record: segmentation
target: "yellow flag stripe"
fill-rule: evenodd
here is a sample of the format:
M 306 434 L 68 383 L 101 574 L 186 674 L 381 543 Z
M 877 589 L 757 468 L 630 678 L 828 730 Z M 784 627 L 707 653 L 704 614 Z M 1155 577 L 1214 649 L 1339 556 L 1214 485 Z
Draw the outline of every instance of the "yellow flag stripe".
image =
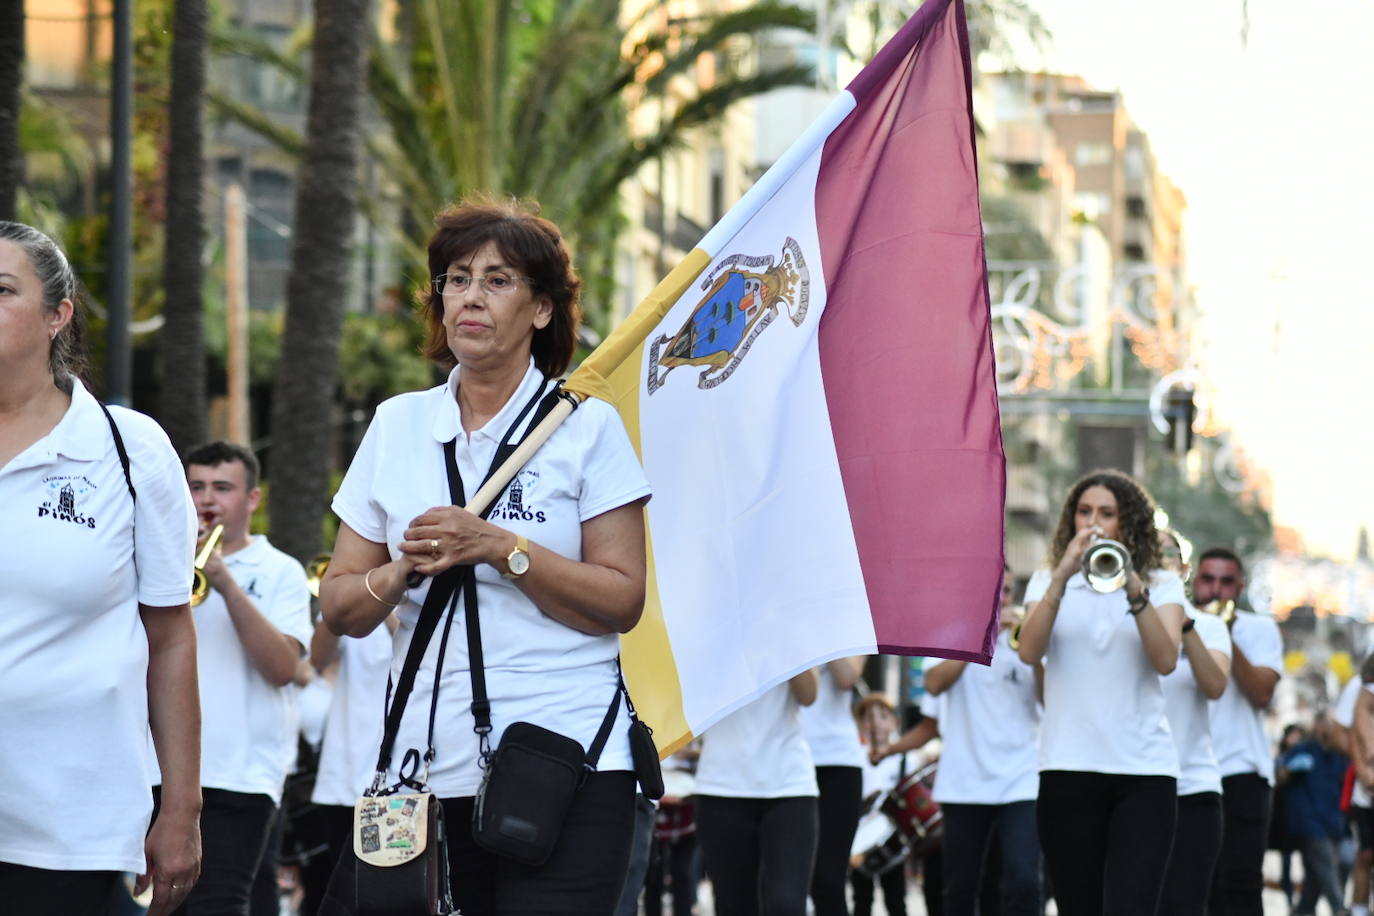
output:
M 565 388 L 580 395 L 604 399 L 616 407 L 639 457 L 643 462 L 639 411 L 640 375 L 646 338 L 710 262 L 710 255 L 696 248 L 661 282 L 638 307 L 565 382 Z M 652 537 L 646 535 L 647 571 L 645 609 L 639 624 L 621 640 L 624 673 L 639 715 L 652 727 L 661 756 L 666 756 L 693 739 L 683 705 L 680 678 L 666 627 L 655 568 Z
M 595 350 L 566 380 L 564 389 L 588 397 L 597 397 L 610 402 L 618 408 L 628 427 L 633 413 L 635 428 L 630 435 L 638 447 L 638 414 L 637 401 L 632 412 L 613 395 L 607 383 L 612 373 L 627 362 L 632 362 L 635 368 L 634 378 L 636 382 L 645 340 L 700 273 L 708 266 L 711 256 L 700 248 L 692 250 L 674 270 L 667 275 L 641 303 Z

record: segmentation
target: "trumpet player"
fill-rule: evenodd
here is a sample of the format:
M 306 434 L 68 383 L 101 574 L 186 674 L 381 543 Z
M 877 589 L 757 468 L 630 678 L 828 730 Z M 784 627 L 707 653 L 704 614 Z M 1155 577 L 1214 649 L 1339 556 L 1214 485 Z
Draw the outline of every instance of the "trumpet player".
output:
M 1241 559 L 1226 547 L 1213 547 L 1201 553 L 1192 583 L 1193 603 L 1200 610 L 1227 611 L 1233 650 L 1230 676 L 1224 694 L 1211 706 L 1210 717 L 1213 744 L 1222 776 L 1223 842 L 1212 887 L 1209 913 L 1213 916 L 1261 916 L 1263 883 L 1261 868 L 1266 846 L 1274 777 L 1274 763 L 1264 725 L 1264 713 L 1273 697 L 1282 668 L 1283 650 L 1281 634 L 1272 617 L 1234 608 L 1246 585 Z
M 1161 679 L 1166 699 L 1166 709 L 1179 759 L 1178 820 L 1160 908 L 1171 916 L 1206 916 L 1211 883 L 1222 840 L 1221 778 L 1210 735 L 1209 702 L 1218 698 L 1226 688 L 1230 667 L 1231 642 L 1225 623 L 1215 615 L 1201 614 L 1185 603 L 1182 648 L 1177 669 Z M 1168 528 L 1161 532 L 1162 565 L 1187 581 L 1190 572 L 1191 544 L 1179 533 Z
M 270 544 L 265 536 L 249 534 L 250 517 L 261 499 L 258 462 L 251 451 L 233 443 L 213 442 L 191 450 L 186 458 L 186 475 L 205 539 L 215 527 L 222 526 L 221 546 L 207 555 L 202 572 L 209 589 L 194 609 L 202 716 L 201 782 L 204 799 L 200 822 L 203 848 L 202 876 L 178 914 L 248 914 L 251 887 L 264 856 L 286 775 L 296 753 L 295 687 L 290 685 L 312 635 L 306 578 L 302 565 Z
M 1019 655 L 1026 664 L 1044 663 L 1044 708 L 1040 731 L 1039 782 L 1036 815 L 1042 849 L 1061 916 L 1111 913 L 1115 916 L 1151 916 L 1156 913 L 1175 828 L 1178 761 L 1166 715 L 1160 676 L 1172 672 L 1178 663 L 1185 601 L 1181 579 L 1161 566 L 1153 500 L 1140 484 L 1121 472 L 1107 470 L 1090 473 L 1073 486 L 1064 502 L 1050 549 L 1049 566 L 1032 576 L 1024 597 L 1029 611 L 1020 632 Z

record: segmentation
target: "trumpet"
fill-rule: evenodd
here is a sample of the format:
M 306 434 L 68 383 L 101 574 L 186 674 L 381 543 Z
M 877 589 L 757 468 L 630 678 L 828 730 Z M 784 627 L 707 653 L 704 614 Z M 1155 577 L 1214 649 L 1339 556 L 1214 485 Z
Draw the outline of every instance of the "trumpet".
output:
M 1118 541 L 1102 538 L 1094 542 L 1083 555 L 1082 572 L 1091 589 L 1101 593 L 1109 593 L 1115 591 L 1123 586 L 1132 567 L 1131 557 L 1125 546 Z
M 192 592 L 190 602 L 191 606 L 197 606 L 203 602 L 208 595 L 210 586 L 203 570 L 205 565 L 214 549 L 218 544 L 223 532 L 223 524 L 217 524 L 210 532 L 201 549 L 194 559 L 193 572 Z
M 315 555 L 306 565 L 305 570 L 308 590 L 313 597 L 319 598 L 320 584 L 332 557 L 331 553 L 326 552 Z
M 1009 647 L 1014 651 L 1019 650 L 1020 640 L 1020 635 L 1025 621 L 1026 613 L 1024 608 L 1016 614 L 1016 621 L 1011 630 L 1008 639 Z
M 1232 600 L 1215 599 L 1207 604 L 1197 609 L 1199 612 L 1214 615 L 1220 618 L 1227 626 L 1235 619 L 1237 610 L 1236 603 Z

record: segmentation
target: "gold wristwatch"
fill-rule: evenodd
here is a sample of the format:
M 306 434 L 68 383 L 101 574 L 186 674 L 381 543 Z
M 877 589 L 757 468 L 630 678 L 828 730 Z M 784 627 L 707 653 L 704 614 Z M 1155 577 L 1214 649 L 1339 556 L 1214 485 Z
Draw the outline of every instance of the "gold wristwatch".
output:
M 516 547 L 507 556 L 508 571 L 503 573 L 504 578 L 516 579 L 522 576 L 528 571 L 530 564 L 530 558 L 528 550 L 528 539 L 523 535 L 516 535 Z

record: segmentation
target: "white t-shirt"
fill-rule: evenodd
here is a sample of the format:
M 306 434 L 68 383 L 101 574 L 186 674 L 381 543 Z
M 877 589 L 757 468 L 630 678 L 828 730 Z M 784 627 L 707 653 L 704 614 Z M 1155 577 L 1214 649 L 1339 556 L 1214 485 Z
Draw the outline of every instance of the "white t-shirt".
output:
M 212 587 L 203 603 L 194 608 L 197 633 L 197 656 L 202 720 L 201 741 L 201 786 L 248 794 L 265 794 L 279 804 L 284 782 L 296 759 L 299 730 L 298 688 L 292 683 L 277 688 L 262 677 L 245 651 L 221 594 Z M 248 546 L 223 558 L 229 572 L 266 620 L 282 633 L 299 641 L 304 656 L 313 632 L 309 608 L 310 597 L 303 568 L 295 559 L 272 546 L 264 535 L 252 536 Z
M 312 801 L 318 804 L 351 806 L 369 783 L 376 764 L 385 712 L 386 685 L 392 657 L 392 637 L 386 626 L 380 626 L 362 638 L 344 638 L 339 641 L 340 665 L 326 725 Z
M 1129 614 L 1125 588 L 1104 594 L 1094 591 L 1077 572 L 1068 580 L 1044 658 L 1044 711 L 1041 728 L 1040 769 L 1139 775 L 1178 776 L 1178 762 L 1165 711 L 1159 676 L 1145 655 L 1135 619 Z M 1184 604 L 1183 585 L 1175 573 L 1159 570 L 1150 575 L 1151 602 L 1155 607 Z M 1052 573 L 1043 568 L 1032 577 L 1025 595 L 1026 606 L 1032 606 L 1045 595 Z
M 1252 772 L 1261 775 L 1272 785 L 1274 781 L 1274 762 L 1271 742 L 1265 730 L 1263 711 L 1254 708 L 1236 683 L 1233 653 L 1233 671 L 1225 691 L 1210 707 L 1210 719 L 1213 745 L 1222 777 Z M 1274 618 L 1249 611 L 1239 611 L 1231 628 L 1233 647 L 1243 652 L 1252 666 L 1268 668 L 1281 675 L 1283 668 L 1283 649 L 1281 633 Z
M 867 761 L 867 747 L 865 744 L 865 761 L 863 769 L 862 796 L 865 800 L 875 793 L 885 794 L 897 786 L 901 779 L 915 772 L 918 766 L 917 754 L 906 752 L 891 755 L 874 764 Z
M 386 545 L 394 558 L 409 522 L 432 507 L 451 504 L 442 444 L 456 437 L 456 458 L 468 498 L 476 493 L 502 437 L 544 380 L 531 362 L 523 381 L 502 410 L 480 429 L 464 436 L 456 396 L 459 368 L 443 386 L 393 397 L 380 405 L 333 502 L 334 512 L 364 539 Z M 618 635 L 588 636 L 545 615 L 493 566 L 482 564 L 476 570 L 486 683 L 493 721 L 492 748 L 511 722 L 527 721 L 573 738 L 586 748 L 591 744 L 617 692 Z M 574 411 L 521 470 L 489 517 L 490 521 L 564 557 L 581 560 L 582 522 L 647 496 L 650 487 L 618 415 L 610 404 L 591 398 Z M 460 599 L 447 649 L 436 721 L 436 756 L 429 783 L 440 797 L 474 796 L 481 778 L 471 711 L 471 690 L 463 606 Z M 392 756 L 391 779 L 408 748 L 424 751 L 435 668 L 442 632 L 441 623 L 421 662 Z M 400 625 L 394 640 L 392 672 L 398 679 L 429 585 L 430 580 L 406 593 L 397 613 Z M 630 770 L 627 709 L 623 702 L 597 769 Z M 512 438 L 518 439 L 533 418 L 532 409 Z
M 944 748 L 932 795 L 936 802 L 998 805 L 1036 799 L 1039 785 L 1037 761 L 1041 713 L 1036 695 L 1034 667 L 1021 661 L 1008 644 L 1008 632 L 1000 631 L 990 666 L 968 663 L 957 681 L 938 696 L 931 696 L 930 714 L 938 720 Z M 930 672 L 947 660 L 928 657 L 923 666 L 928 682 Z
M 780 798 L 818 795 L 814 764 L 802 730 L 798 704 L 792 694 L 788 682 L 772 687 L 758 698 L 711 726 L 703 736 L 696 780 L 696 793 L 700 795 L 751 798 Z
M 1186 652 L 1181 649 L 1179 663 L 1171 674 L 1161 677 L 1166 703 L 1166 710 L 1179 760 L 1180 770 L 1177 792 L 1180 796 L 1221 791 L 1220 775 L 1212 745 L 1208 710 L 1209 702 L 1197 685 Z M 1229 657 L 1232 651 L 1227 626 L 1215 615 L 1198 613 L 1190 604 L 1185 604 L 1185 611 L 1195 622 L 1195 629 L 1207 649 L 1219 651 Z
M 1358 698 L 1361 688 L 1374 694 L 1374 685 L 1363 684 L 1358 674 L 1349 680 L 1343 688 L 1333 712 L 1333 717 L 1337 723 L 1348 729 L 1353 728 Z M 1368 792 L 1357 778 L 1353 783 L 1350 805 L 1365 808 L 1371 807 L 1371 799 Z
M 857 725 L 851 710 L 852 690 L 842 689 L 837 685 L 828 667 L 823 665 L 818 668 L 818 693 L 814 703 L 800 709 L 804 734 L 816 766 L 836 766 L 861 767 L 866 764 Z
M 333 698 L 334 684 L 322 677 L 316 676 L 298 690 L 299 719 L 300 723 L 299 732 L 302 739 L 311 747 L 317 750 L 321 747 L 326 723 Z M 299 759 L 293 773 L 300 770 Z
M 147 640 L 137 606 L 174 607 L 188 602 L 196 520 L 181 462 L 161 428 L 150 418 L 120 407 L 110 407 L 128 453 L 137 502 L 130 496 L 108 423 L 95 399 L 76 382 L 70 406 L 54 429 L 0 469 L 0 692 L 0 861 L 45 869 L 144 871 L 143 843 L 152 813 L 148 752 Z

